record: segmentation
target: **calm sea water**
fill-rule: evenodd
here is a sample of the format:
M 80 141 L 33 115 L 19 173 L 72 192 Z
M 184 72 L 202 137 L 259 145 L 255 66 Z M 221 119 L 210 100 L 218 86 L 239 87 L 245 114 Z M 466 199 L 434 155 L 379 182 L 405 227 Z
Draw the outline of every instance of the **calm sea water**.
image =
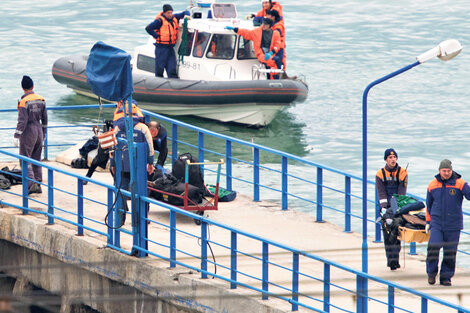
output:
M 362 94 L 365 87 L 372 81 L 415 61 L 415 57 L 447 39 L 454 38 L 460 40 L 465 49 L 458 57 L 448 62 L 432 60 L 373 88 L 369 95 L 368 127 L 369 179 L 373 179 L 376 170 L 384 165 L 383 150 L 393 146 L 398 152 L 400 165 L 409 167 L 409 192 L 425 197 L 426 186 L 435 174 L 440 160 L 447 157 L 453 161 L 454 169 L 470 181 L 470 155 L 467 142 L 469 136 L 470 62 L 470 21 L 468 17 L 468 1 L 458 0 L 374 1 L 330 1 L 282 0 L 286 20 L 288 69 L 289 74 L 304 75 L 310 87 L 309 97 L 306 101 L 280 114 L 271 126 L 258 130 L 195 119 L 185 119 L 199 126 L 296 154 L 325 165 L 361 175 L 362 158 Z M 51 74 L 52 63 L 60 56 L 75 54 L 87 54 L 95 42 L 100 40 L 132 53 L 135 46 L 145 43 L 148 36 L 144 29 L 160 10 L 163 3 L 154 1 L 28 0 L 17 1 L 5 0 L 1 3 L 0 22 L 0 96 L 2 108 L 15 108 L 17 100 L 22 94 L 20 83 L 22 75 L 29 74 L 35 82 L 36 91 L 47 99 L 49 106 L 96 102 L 80 96 L 55 81 Z M 74 116 L 51 113 L 51 124 L 59 125 L 93 120 L 93 116 Z M 236 2 L 240 17 L 260 9 L 260 0 L 242 1 Z M 176 12 L 185 9 L 190 1 L 171 1 Z M 68 138 L 83 139 L 83 134 L 70 129 L 62 134 Z M 12 134 L 1 133 L 0 146 L 10 145 Z M 15 126 L 16 114 L 2 119 L 3 125 Z

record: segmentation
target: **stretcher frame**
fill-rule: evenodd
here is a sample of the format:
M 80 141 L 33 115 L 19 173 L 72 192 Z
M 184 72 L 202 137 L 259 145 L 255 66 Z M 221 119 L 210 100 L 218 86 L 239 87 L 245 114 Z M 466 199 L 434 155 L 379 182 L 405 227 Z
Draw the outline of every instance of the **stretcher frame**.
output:
M 185 190 L 183 195 L 175 194 L 161 190 L 148 186 L 148 189 L 159 193 L 163 195 L 171 196 L 183 199 L 183 206 L 174 205 L 175 206 L 188 211 L 195 211 L 195 213 L 202 216 L 206 210 L 218 210 L 219 196 L 219 185 L 220 179 L 221 165 L 225 163 L 223 159 L 219 159 L 221 160 L 217 162 L 191 162 L 188 159 L 185 164 Z M 216 186 L 214 196 L 211 200 L 206 199 L 203 195 L 202 199 L 202 203 L 199 204 L 190 199 L 188 195 L 189 183 L 189 166 L 196 166 L 205 165 L 217 165 L 216 178 Z M 201 225 L 201 221 L 197 219 L 193 219 L 197 225 Z

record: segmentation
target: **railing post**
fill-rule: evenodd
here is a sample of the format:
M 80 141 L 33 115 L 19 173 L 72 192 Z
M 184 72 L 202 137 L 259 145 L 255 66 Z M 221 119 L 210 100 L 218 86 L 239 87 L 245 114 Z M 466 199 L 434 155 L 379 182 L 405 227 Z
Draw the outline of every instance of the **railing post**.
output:
M 293 300 L 291 308 L 292 311 L 298 311 L 298 307 L 299 285 L 299 253 L 294 252 L 293 255 L 293 259 L 292 280 L 292 300 Z
M 421 313 L 427 313 L 428 311 L 428 300 L 425 298 L 421 298 Z
M 177 159 L 178 151 L 178 126 L 176 123 L 172 123 L 172 148 L 171 157 L 172 163 L 173 165 L 176 159 Z
M 50 225 L 54 224 L 54 217 L 53 219 L 54 211 L 54 192 L 53 171 L 52 169 L 48 169 L 48 224 Z
M 208 242 L 207 237 L 207 224 L 204 220 L 201 223 L 201 278 L 204 279 L 208 277 L 207 272 L 207 246 Z
M 24 208 L 28 208 L 28 189 L 29 191 L 28 185 L 29 181 L 28 174 L 28 162 L 24 160 L 21 160 L 22 180 L 22 190 L 23 198 L 22 205 Z M 27 213 L 28 215 L 28 210 L 24 209 L 23 210 L 22 214 L 26 215 Z
M 204 162 L 204 133 L 200 132 L 198 132 L 198 159 L 200 163 Z M 204 179 L 204 165 L 201 164 L 200 166 L 201 168 L 201 172 Z
M 115 161 L 115 185 L 117 189 L 115 196 L 114 219 L 114 245 L 120 249 L 120 231 L 118 227 L 122 222 L 121 215 L 119 211 L 123 208 L 123 197 L 120 192 L 119 187 L 121 184 L 121 162 Z M 115 160 L 122 160 L 122 152 L 119 148 L 115 150 Z M 119 141 L 118 144 L 119 147 Z M 123 213 L 126 214 L 126 212 Z
M 113 226 L 113 216 L 112 212 L 113 200 L 114 193 L 112 189 L 108 188 L 107 191 L 107 209 L 108 213 L 107 222 L 108 238 L 107 242 L 108 246 L 113 244 L 113 229 L 109 226 Z
M 375 220 L 377 221 L 380 216 L 380 211 L 379 200 L 377 191 L 375 191 Z M 381 223 L 375 223 L 375 241 L 373 242 L 381 242 Z
M 225 161 L 226 167 L 226 189 L 232 191 L 232 143 L 230 140 L 226 140 L 226 163 Z
M 253 177 L 254 185 L 253 183 L 254 193 L 254 200 L 255 202 L 260 201 L 260 188 L 259 171 L 260 167 L 259 166 L 259 149 L 257 148 L 253 148 Z
M 388 313 L 394 313 L 394 287 L 392 286 L 388 286 Z
M 231 276 L 231 284 L 230 282 L 231 289 L 236 289 L 237 287 L 236 280 L 237 282 L 237 233 L 233 231 L 231 233 L 231 264 L 230 268 Z
M 174 210 L 170 209 L 170 268 L 172 268 L 176 267 L 176 218 L 176 214 Z
M 316 222 L 323 222 L 322 215 L 322 204 L 323 202 L 322 198 L 323 173 L 323 169 L 319 167 L 317 167 L 317 205 Z
M 410 245 L 410 249 L 409 253 L 410 255 L 414 255 L 418 254 L 416 252 L 416 242 L 411 242 Z
M 288 166 L 287 157 L 283 156 L 282 157 L 282 210 L 287 210 L 288 208 L 288 176 L 287 174 L 288 170 Z
M 351 232 L 351 177 L 347 176 L 345 176 L 345 232 Z
M 323 299 L 323 311 L 328 312 L 330 312 L 330 264 L 324 263 L 324 274 Z
M 148 215 L 147 208 L 147 203 L 142 200 L 142 198 L 147 196 L 147 166 L 148 147 L 146 143 L 140 142 L 135 144 L 137 153 L 136 172 L 135 191 L 137 198 L 135 208 L 136 212 L 132 211 L 132 222 L 134 241 L 136 245 L 141 249 L 137 249 L 137 256 L 142 258 L 148 255 L 148 253 L 142 250 L 148 250 L 148 226 L 147 219 Z
M 77 235 L 79 236 L 83 236 L 83 225 L 83 180 L 79 178 L 78 177 L 77 188 L 77 222 L 78 226 Z
M 46 132 L 45 137 L 43 142 L 44 152 L 44 160 L 48 160 L 48 132 L 46 127 Z
M 356 287 L 357 303 L 357 307 L 356 311 L 359 312 L 363 313 L 367 313 L 368 309 L 367 300 L 367 287 L 366 280 L 363 276 L 357 275 L 356 282 Z
M 262 298 L 263 300 L 267 300 L 268 298 L 269 280 L 269 273 L 268 268 L 269 270 L 268 264 L 269 258 L 268 243 L 263 241 L 262 246 L 262 291 L 263 289 Z

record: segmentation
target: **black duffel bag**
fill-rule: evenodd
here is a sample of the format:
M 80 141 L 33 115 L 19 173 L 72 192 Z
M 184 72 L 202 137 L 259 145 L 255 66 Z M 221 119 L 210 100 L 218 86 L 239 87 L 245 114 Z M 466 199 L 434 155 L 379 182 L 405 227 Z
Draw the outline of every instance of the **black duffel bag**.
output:
M 157 191 L 150 189 L 149 196 L 157 200 L 163 201 L 173 205 L 180 206 L 184 205 L 184 201 L 183 197 L 185 193 L 185 183 L 179 181 L 171 174 L 166 174 L 154 181 L 149 184 L 151 188 L 159 190 Z M 193 201 L 188 201 L 188 205 L 192 205 L 197 204 L 202 202 L 202 193 L 200 189 L 188 183 L 188 199 Z M 174 196 L 163 193 L 159 191 L 181 196 L 181 197 Z
M 8 166 L 5 167 L 1 169 L 1 174 L 11 182 L 11 185 L 17 185 L 22 183 L 22 173 L 21 169 L 18 169 L 14 168 L 10 170 Z

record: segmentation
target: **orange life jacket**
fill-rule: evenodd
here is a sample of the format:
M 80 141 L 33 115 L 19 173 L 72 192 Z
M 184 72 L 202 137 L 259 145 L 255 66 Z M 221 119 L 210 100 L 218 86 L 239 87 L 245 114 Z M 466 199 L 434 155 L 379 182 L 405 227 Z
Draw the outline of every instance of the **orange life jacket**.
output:
M 158 44 L 166 44 L 173 45 L 176 43 L 178 36 L 179 23 L 177 19 L 173 17 L 171 23 L 163 16 L 163 12 L 160 13 L 160 14 L 156 16 L 156 19 L 160 19 L 162 21 L 162 25 L 159 29 L 155 30 L 156 32 L 159 36 L 156 40 L 157 45 Z
M 279 32 L 281 41 L 281 47 L 284 48 L 286 47 L 285 36 L 285 26 L 283 22 L 277 22 L 270 28 L 274 31 L 275 31 Z
M 134 104 L 132 104 L 132 116 L 135 118 L 143 119 L 144 117 L 144 116 L 139 107 L 138 107 Z M 115 109 L 113 117 L 113 123 L 121 118 L 124 118 L 124 112 L 122 107 Z M 128 105 L 126 102 L 126 114 L 128 111 Z

